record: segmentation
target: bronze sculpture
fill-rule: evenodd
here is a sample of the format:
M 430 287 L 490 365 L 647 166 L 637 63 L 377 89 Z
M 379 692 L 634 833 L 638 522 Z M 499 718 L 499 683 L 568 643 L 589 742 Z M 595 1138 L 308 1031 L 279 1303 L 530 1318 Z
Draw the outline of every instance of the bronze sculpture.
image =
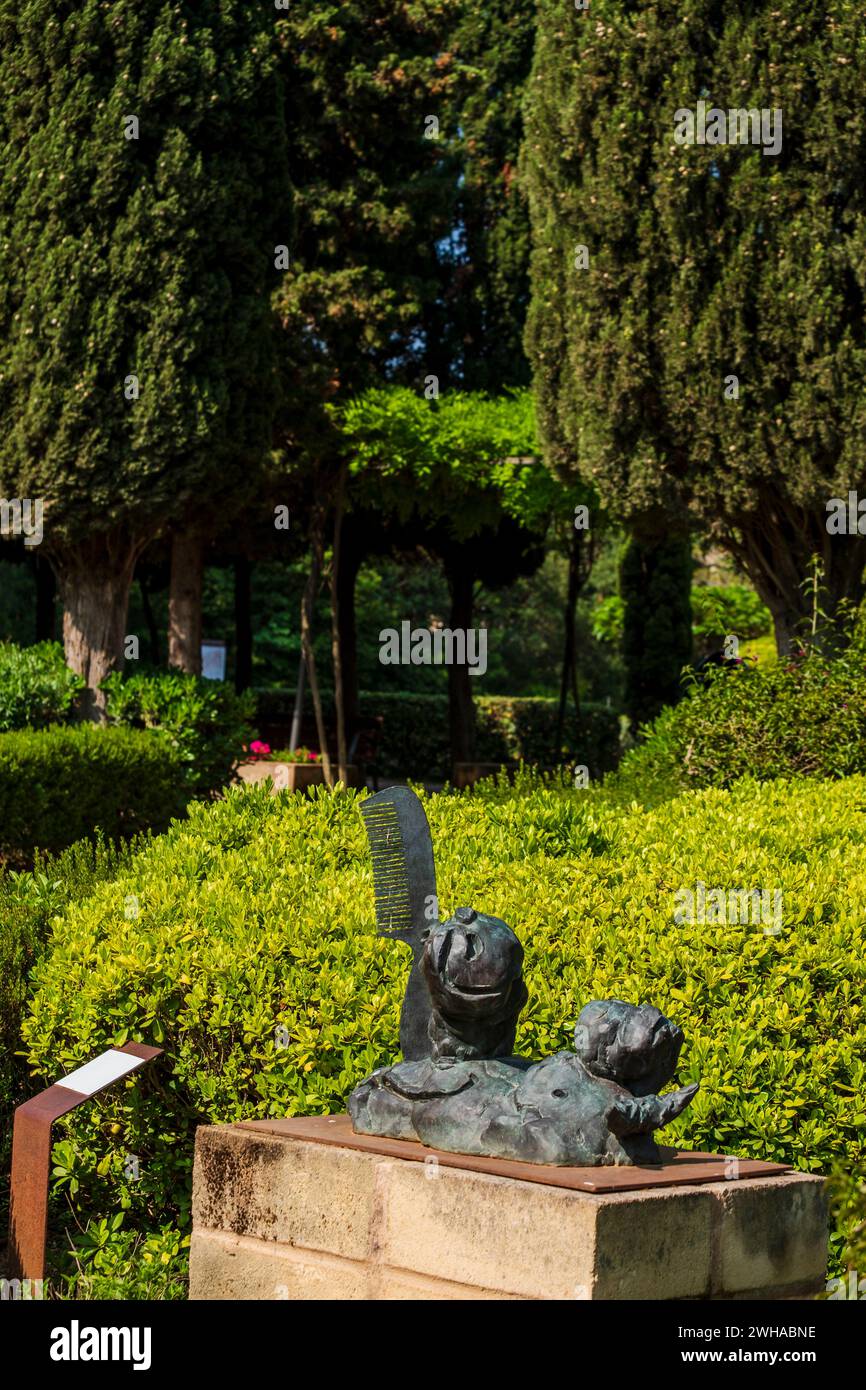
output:
M 370 839 L 379 930 L 412 946 L 413 964 L 403 1006 L 400 1035 L 404 1061 L 374 1072 L 350 1095 L 349 1110 L 356 1132 L 416 1140 L 442 1150 L 559 1165 L 653 1164 L 662 1160 L 652 1133 L 680 1115 L 696 1094 L 697 1083 L 662 1097 L 658 1092 L 672 1079 L 683 1042 L 683 1032 L 653 1007 L 610 1000 L 587 1003 L 576 1022 L 574 1052 L 560 1052 L 537 1063 L 512 1055 L 517 1019 L 528 997 L 522 976 L 523 950 L 514 932 L 502 920 L 460 907 L 449 921 L 439 921 L 430 833 L 422 805 L 412 791 L 397 787 L 368 798 L 361 806 Z

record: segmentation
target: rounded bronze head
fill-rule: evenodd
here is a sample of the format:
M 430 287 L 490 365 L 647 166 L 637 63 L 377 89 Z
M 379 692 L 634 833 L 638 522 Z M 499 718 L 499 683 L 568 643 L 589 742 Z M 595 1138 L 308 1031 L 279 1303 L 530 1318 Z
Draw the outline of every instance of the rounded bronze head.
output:
M 523 949 L 517 937 L 504 921 L 477 912 L 470 908 L 458 908 L 451 920 L 436 925 L 427 940 L 424 953 L 424 969 L 434 1006 L 449 1016 L 494 1016 L 509 1003 L 515 983 L 522 978 Z
M 594 1075 L 615 1081 L 637 1097 L 657 1094 L 673 1076 L 683 1041 L 683 1031 L 653 1006 L 645 1004 L 637 1006 L 616 999 L 593 1002 L 585 1006 L 578 1019 L 575 1031 L 575 1051 L 588 1070 Z

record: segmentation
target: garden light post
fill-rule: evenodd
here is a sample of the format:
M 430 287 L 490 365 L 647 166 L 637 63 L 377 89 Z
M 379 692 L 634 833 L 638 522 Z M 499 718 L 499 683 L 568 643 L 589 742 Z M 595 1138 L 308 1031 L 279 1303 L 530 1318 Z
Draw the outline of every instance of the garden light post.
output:
M 10 1200 L 9 1252 L 10 1278 L 40 1280 L 44 1278 L 48 1190 L 50 1168 L 52 1124 L 60 1117 L 161 1054 L 161 1049 L 137 1043 L 129 1043 L 108 1050 L 17 1107 L 14 1118 Z

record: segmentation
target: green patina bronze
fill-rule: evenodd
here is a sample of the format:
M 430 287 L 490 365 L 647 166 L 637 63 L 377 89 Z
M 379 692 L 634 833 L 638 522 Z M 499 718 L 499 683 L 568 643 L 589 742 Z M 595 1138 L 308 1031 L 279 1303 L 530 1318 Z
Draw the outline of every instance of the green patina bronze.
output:
M 522 977 L 523 949 L 507 923 L 464 906 L 444 923 L 439 917 L 431 836 L 423 808 L 415 793 L 398 786 L 367 799 L 361 806 L 371 845 L 379 931 L 406 943 L 413 949 L 413 964 L 403 1004 L 400 1033 L 404 1061 L 374 1072 L 350 1095 L 349 1108 L 355 1132 L 415 1140 L 446 1151 L 560 1165 L 652 1164 L 662 1161 L 653 1134 L 684 1111 L 698 1090 L 697 1084 L 661 1096 L 659 1092 L 673 1078 L 683 1041 L 683 1032 L 652 1005 L 633 1005 L 620 1000 L 594 1001 L 584 1006 L 575 1028 L 575 1049 L 535 1062 L 512 1055 L 518 1016 L 529 995 Z

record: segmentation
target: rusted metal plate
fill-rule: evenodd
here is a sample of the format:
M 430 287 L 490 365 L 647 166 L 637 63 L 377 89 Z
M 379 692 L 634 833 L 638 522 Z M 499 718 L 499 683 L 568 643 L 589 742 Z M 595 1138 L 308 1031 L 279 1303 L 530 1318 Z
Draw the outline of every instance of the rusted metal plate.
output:
M 335 1145 L 388 1157 L 420 1162 L 434 1159 L 440 1165 L 596 1194 L 624 1191 L 766 1177 L 790 1171 L 790 1165 L 664 1148 L 665 1161 L 662 1165 L 639 1167 L 560 1167 L 457 1154 L 431 1149 L 419 1143 L 353 1133 L 349 1115 L 334 1115 L 241 1122 L 235 1127 L 292 1139 Z
M 31 1098 L 16 1109 L 14 1116 L 10 1195 L 9 1258 L 10 1278 L 44 1279 L 47 1208 L 53 1122 L 113 1082 L 109 1080 L 88 1092 L 80 1092 L 58 1082 Z M 135 1042 L 109 1050 L 124 1053 L 137 1058 L 136 1068 L 160 1055 L 163 1050 Z

